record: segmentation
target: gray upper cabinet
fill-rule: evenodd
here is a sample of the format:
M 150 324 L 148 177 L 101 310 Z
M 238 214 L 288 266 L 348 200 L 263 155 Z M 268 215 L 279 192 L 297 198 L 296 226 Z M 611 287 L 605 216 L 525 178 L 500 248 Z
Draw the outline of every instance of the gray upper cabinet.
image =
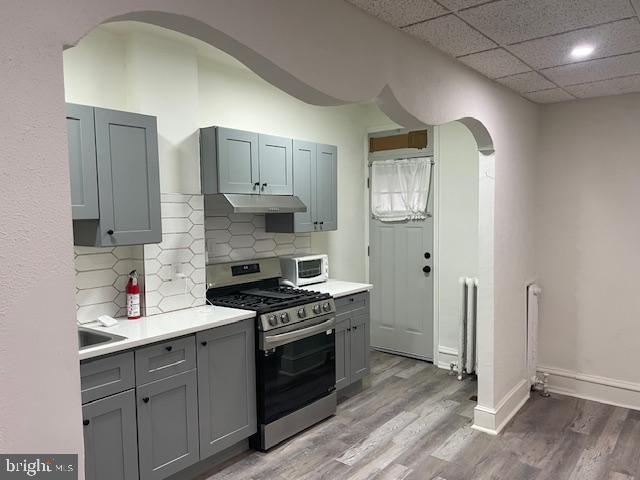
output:
M 309 142 L 293 140 L 293 193 L 300 198 L 307 207 L 307 211 L 299 213 L 266 214 L 266 230 L 270 232 L 293 232 L 298 233 L 337 230 L 337 147 Z
M 201 178 L 203 194 L 216 194 L 220 193 L 235 194 L 288 195 L 293 195 L 293 162 L 292 147 L 293 143 L 291 139 L 219 127 L 207 127 L 200 130 Z
M 85 479 L 90 480 L 138 480 L 138 448 L 137 444 L 135 396 L 133 390 L 129 390 L 122 393 L 89 403 L 83 406 L 83 428 L 85 451 Z
M 316 143 L 300 141 L 295 140 L 293 144 L 294 182 L 294 192 L 307 207 L 307 211 L 293 214 L 294 227 L 294 231 L 299 232 L 310 232 L 314 231 L 314 217 L 316 197 L 314 175 L 316 164 Z
M 200 443 L 200 458 L 204 459 L 229 447 L 241 440 L 257 432 L 255 376 L 255 353 L 253 319 L 245 321 L 203 332 L 197 334 L 198 393 L 199 401 Z
M 219 193 L 231 193 L 244 194 L 259 193 L 260 173 L 258 159 L 258 134 L 249 132 L 218 127 L 217 132 Z
M 315 187 L 316 191 L 315 218 L 314 221 L 318 221 L 318 230 L 324 231 L 337 229 L 337 147 L 330 145 L 317 145 L 316 170 L 316 183 Z
M 137 401 L 137 409 L 140 480 L 161 480 L 199 461 L 198 434 L 197 388 L 196 370 L 191 370 L 138 387 L 136 395 Z
M 94 115 L 93 108 L 83 105 L 67 104 L 67 125 L 71 190 L 72 216 L 74 220 L 99 219 L 98 191 L 96 165 Z
M 260 183 L 260 190 L 262 194 L 279 195 L 293 195 L 293 163 L 292 152 L 293 140 L 285 138 L 259 134 L 259 161 Z
M 107 247 L 111 246 L 152 243 L 161 242 L 160 190 L 157 127 L 155 117 L 106 109 L 92 108 L 94 120 L 95 142 L 95 160 L 97 175 L 99 216 L 98 220 L 84 220 L 78 219 L 74 221 L 74 241 L 75 245 L 100 246 Z M 70 146 L 71 161 L 77 148 Z M 76 176 L 72 175 L 72 184 Z

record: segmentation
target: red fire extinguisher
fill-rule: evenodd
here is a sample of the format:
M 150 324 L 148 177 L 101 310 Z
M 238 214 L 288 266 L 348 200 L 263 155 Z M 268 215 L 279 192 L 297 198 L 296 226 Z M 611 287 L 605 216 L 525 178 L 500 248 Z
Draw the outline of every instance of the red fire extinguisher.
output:
M 131 320 L 140 318 L 140 287 L 138 283 L 138 278 L 137 271 L 134 270 L 129 273 L 129 278 L 126 287 L 127 313 L 127 317 Z

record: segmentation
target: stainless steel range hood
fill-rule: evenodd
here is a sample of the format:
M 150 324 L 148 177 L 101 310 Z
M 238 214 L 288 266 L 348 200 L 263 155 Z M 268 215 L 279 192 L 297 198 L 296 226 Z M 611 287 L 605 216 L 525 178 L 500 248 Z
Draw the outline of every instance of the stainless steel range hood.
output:
M 219 214 L 242 213 L 283 213 L 306 212 L 307 208 L 304 204 L 297 196 L 271 195 L 233 194 L 207 194 L 204 196 L 205 202 L 205 211 Z

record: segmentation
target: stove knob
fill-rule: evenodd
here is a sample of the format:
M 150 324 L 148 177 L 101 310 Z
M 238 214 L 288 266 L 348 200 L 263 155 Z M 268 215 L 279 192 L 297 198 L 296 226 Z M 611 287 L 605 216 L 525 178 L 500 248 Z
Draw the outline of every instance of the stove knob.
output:
M 306 316 L 306 312 L 304 308 L 300 308 L 297 313 L 298 317 L 301 318 L 305 317 Z
M 289 317 L 288 313 L 285 312 L 280 315 L 281 322 L 284 323 L 288 323 L 289 321 Z
M 320 304 L 316 304 L 315 306 L 314 304 L 313 311 L 314 313 L 319 314 L 321 312 L 321 308 Z
M 272 326 L 276 326 L 278 322 L 277 317 L 274 315 L 269 315 L 268 319 L 268 323 Z
M 331 307 L 329 303 L 327 302 L 326 301 L 323 305 L 323 309 L 325 312 L 329 312 L 331 309 Z

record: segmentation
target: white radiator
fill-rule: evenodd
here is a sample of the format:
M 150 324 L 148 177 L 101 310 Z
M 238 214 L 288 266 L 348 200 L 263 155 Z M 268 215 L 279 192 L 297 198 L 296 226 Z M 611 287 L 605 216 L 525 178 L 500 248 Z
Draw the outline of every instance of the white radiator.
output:
M 478 278 L 461 277 L 459 281 L 461 288 L 459 341 L 457 366 L 458 378 L 460 381 L 464 373 L 470 374 L 476 372 L 477 366 L 476 332 L 477 330 L 477 304 Z
M 538 300 L 541 294 L 541 289 L 537 284 L 533 283 L 527 286 L 527 366 L 530 385 L 536 385 L 537 367 L 537 351 L 538 331 L 539 309 Z

